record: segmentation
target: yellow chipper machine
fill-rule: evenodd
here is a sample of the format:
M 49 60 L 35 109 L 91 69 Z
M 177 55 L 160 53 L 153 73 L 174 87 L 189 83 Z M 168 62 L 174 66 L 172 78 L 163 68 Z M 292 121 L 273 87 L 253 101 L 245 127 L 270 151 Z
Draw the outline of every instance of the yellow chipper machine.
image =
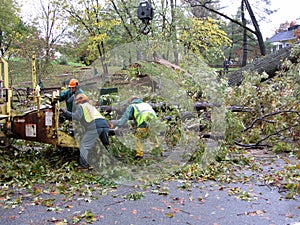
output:
M 18 139 L 54 145 L 54 147 L 59 147 L 78 148 L 78 144 L 72 134 L 62 130 L 59 125 L 59 102 L 56 101 L 55 94 L 46 94 L 43 97 L 47 98 L 47 104 L 41 105 L 41 99 L 39 87 L 36 81 L 35 57 L 33 55 L 32 62 L 32 94 L 30 100 L 34 102 L 34 107 L 21 113 L 19 109 L 14 109 L 13 105 L 13 95 L 14 97 L 13 89 L 9 87 L 8 80 L 9 82 L 8 71 L 8 64 L 6 60 L 0 57 L 0 85 L 1 83 L 0 92 L 0 148 L 10 148 L 13 139 Z

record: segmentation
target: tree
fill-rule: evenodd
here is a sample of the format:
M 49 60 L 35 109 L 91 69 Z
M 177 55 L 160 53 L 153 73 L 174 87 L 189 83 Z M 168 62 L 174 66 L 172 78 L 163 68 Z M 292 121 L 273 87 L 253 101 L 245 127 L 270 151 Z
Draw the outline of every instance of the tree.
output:
M 183 28 L 180 32 L 180 41 L 184 43 L 185 46 L 188 51 L 192 51 L 194 53 L 203 55 L 206 60 L 211 63 L 219 59 L 219 60 L 224 58 L 222 51 L 224 46 L 230 46 L 231 42 L 226 33 L 220 29 L 219 21 L 210 18 L 204 19 L 200 19 L 194 18 L 190 19 L 188 24 L 183 24 Z
M 19 9 L 16 4 L 13 0 L 0 0 L 0 6 L 1 4 L 0 13 L 0 56 L 5 56 L 6 52 L 10 50 L 15 39 L 21 35 L 23 26 L 22 27 L 22 22 L 18 15 L 17 14 Z
M 123 0 L 116 1 L 114 0 L 110 0 L 111 4 L 111 12 L 114 12 L 119 19 L 120 20 L 120 24 L 124 29 L 120 31 L 119 31 L 122 37 L 123 36 L 128 41 L 129 39 L 129 42 L 134 41 L 136 37 L 137 37 L 139 41 L 140 38 L 136 36 L 139 33 L 138 20 L 139 19 L 135 16 L 136 14 L 136 6 L 134 5 L 135 1 L 126 2 Z M 125 39 L 121 42 L 122 44 Z
M 180 11 L 177 6 L 177 2 L 173 0 L 168 1 L 153 1 L 151 6 L 155 8 L 155 17 L 153 22 L 150 21 L 149 28 L 151 28 L 149 33 L 145 35 L 146 34 L 141 31 L 146 24 L 141 24 L 136 15 L 137 13 L 138 1 L 134 1 L 114 0 L 110 0 L 113 6 L 112 8 L 120 19 L 123 28 L 125 28 L 123 32 L 124 33 L 123 37 L 127 38 L 126 42 L 131 41 L 136 41 L 147 40 L 148 38 L 153 39 L 169 42 L 170 40 L 173 44 L 173 49 L 169 51 L 172 52 L 175 60 L 175 64 L 178 64 L 177 35 L 177 27 L 181 20 Z M 141 54 L 138 51 L 137 54 Z
M 294 34 L 297 39 L 298 42 L 300 39 L 300 25 L 294 32 Z
M 197 7 L 195 6 L 201 7 L 214 13 L 240 26 L 251 33 L 256 36 L 258 44 L 260 48 L 260 54 L 262 55 L 266 55 L 266 50 L 265 46 L 259 26 L 257 20 L 250 4 L 248 0 L 241 0 L 241 6 L 245 6 L 247 10 L 251 20 L 253 27 L 254 25 L 254 30 L 247 25 L 244 24 L 238 20 L 230 17 L 222 13 L 218 10 L 214 9 L 211 5 L 216 3 L 216 1 L 210 0 L 186 0 L 191 6 L 192 7 Z M 264 11 L 268 14 L 274 13 L 273 12 L 275 11 L 268 10 Z M 266 5 L 269 4 L 269 0 L 263 0 L 261 1 L 266 3 Z
M 242 0 L 242 5 L 245 5 L 251 19 L 253 25 L 255 29 L 255 31 L 254 33 L 258 40 L 259 48 L 260 46 L 261 55 L 266 55 L 266 50 L 262 35 L 256 18 L 251 6 L 248 0 Z M 264 0 L 266 1 L 268 0 Z
M 227 24 L 223 25 L 221 29 L 225 31 L 232 42 L 232 44 L 229 49 L 228 47 L 223 48 L 224 52 L 225 55 L 232 60 L 232 62 L 238 65 L 242 65 L 249 62 L 254 60 L 259 54 L 260 51 L 255 37 L 253 34 L 246 31 L 241 27 L 235 24 L 235 23 L 230 22 Z M 236 17 L 241 18 L 240 13 L 239 11 Z
M 112 0 L 110 0 L 111 6 L 107 8 L 107 11 L 113 15 L 116 19 L 118 18 L 120 22 L 120 26 L 113 27 L 111 31 L 111 38 L 106 42 L 113 46 L 120 45 L 120 44 L 133 42 L 136 41 L 140 41 L 144 40 L 147 36 L 141 31 L 145 26 L 138 18 L 137 14 L 138 2 L 136 1 Z M 137 60 L 142 58 L 141 50 L 140 52 L 137 47 L 135 54 L 137 55 Z M 131 53 L 131 49 L 128 49 L 129 56 Z M 131 63 L 131 59 L 130 57 L 128 62 Z
M 242 62 L 242 66 L 245 66 L 247 63 L 247 57 L 248 53 L 247 48 L 247 30 L 245 29 L 243 29 L 243 49 L 242 47 L 243 51 Z M 244 7 L 245 5 L 243 0 L 241 3 L 241 20 L 243 25 L 245 26 L 247 25 L 247 21 L 245 17 L 245 7 Z
M 177 42 L 177 36 L 176 19 L 176 0 L 174 3 L 174 0 L 170 0 L 171 14 L 171 32 L 173 45 L 173 49 L 175 62 L 176 65 L 179 65 L 178 51 Z
M 105 61 L 106 59 L 106 43 L 109 38 L 109 33 L 113 27 L 119 25 L 120 21 L 115 19 L 113 16 L 105 12 L 102 5 L 100 0 L 83 1 L 79 0 L 64 0 L 58 4 L 60 4 L 63 6 L 63 10 L 69 14 L 71 24 L 75 26 L 87 35 L 87 44 L 88 42 L 87 50 L 90 54 L 95 56 L 96 51 L 101 62 L 104 74 L 108 74 L 107 66 Z M 92 61 L 98 58 L 97 57 L 93 57 Z
M 155 13 L 154 19 L 151 23 L 151 31 L 148 35 L 144 35 L 139 32 L 140 30 L 136 15 L 136 5 L 131 1 L 126 3 L 122 0 L 111 0 L 113 8 L 120 19 L 123 28 L 125 28 L 123 37 L 127 38 L 127 41 L 140 40 L 144 40 L 147 38 L 169 42 L 172 42 L 172 47 L 167 55 L 161 56 L 167 60 L 169 56 L 173 55 L 175 65 L 179 63 L 178 48 L 178 43 L 182 43 L 190 50 L 199 54 L 203 54 L 204 57 L 213 61 L 216 55 L 220 55 L 220 44 L 228 45 L 229 41 L 226 37 L 225 33 L 220 31 L 219 26 L 217 21 L 213 22 L 205 18 L 200 23 L 201 19 L 197 21 L 194 15 L 207 15 L 212 14 L 206 10 L 204 14 L 201 8 L 189 8 L 183 7 L 183 5 L 174 0 L 160 1 L 152 1 Z M 210 40 L 206 40 L 205 35 L 210 36 Z M 198 36 L 196 37 L 192 37 L 195 32 Z M 195 45 L 192 44 L 192 41 L 196 41 Z M 214 54 L 213 51 L 218 52 L 218 54 Z M 209 50 L 209 46 L 213 47 Z M 188 11 L 192 9 L 192 12 Z M 203 33 L 207 31 L 207 34 Z
M 49 61 L 51 56 L 54 55 L 55 50 L 54 47 L 56 43 L 64 37 L 64 34 L 67 28 L 67 24 L 64 21 L 61 8 L 56 2 L 51 0 L 46 2 L 42 0 L 40 0 L 41 12 L 40 16 L 37 20 L 41 22 L 41 24 L 42 34 L 44 39 L 45 59 L 46 65 L 47 65 Z
M 19 35 L 15 40 L 12 46 L 13 48 L 13 54 L 16 56 L 23 58 L 27 58 L 31 59 L 32 55 L 36 55 L 39 59 L 44 53 L 44 40 L 41 36 L 40 38 L 40 33 L 38 29 L 34 26 L 29 25 L 21 23 L 20 25 L 22 30 L 22 35 Z

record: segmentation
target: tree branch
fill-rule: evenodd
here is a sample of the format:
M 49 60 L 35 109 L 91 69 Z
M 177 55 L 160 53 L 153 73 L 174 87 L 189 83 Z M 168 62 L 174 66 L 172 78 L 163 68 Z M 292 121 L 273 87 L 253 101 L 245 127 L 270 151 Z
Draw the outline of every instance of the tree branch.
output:
M 272 136 L 274 136 L 282 132 L 291 128 L 292 127 L 299 125 L 298 122 L 296 125 L 290 126 L 277 131 L 269 135 L 268 135 L 264 138 L 256 142 L 256 144 L 258 144 L 262 142 Z
M 244 25 L 240 22 L 239 21 L 232 18 L 214 9 L 207 6 L 209 4 L 215 3 L 212 1 L 206 1 L 203 3 L 199 2 L 201 1 L 189 0 L 187 0 L 185 1 L 191 5 L 191 7 L 199 7 L 199 6 L 204 8 L 211 12 L 216 14 L 238 25 L 252 33 L 256 36 L 256 31 Z
M 235 144 L 242 147 L 249 148 L 260 148 L 261 149 L 265 147 L 271 147 L 269 145 L 265 145 L 253 144 L 246 144 L 240 143 L 236 141 L 234 141 Z
M 269 117 L 279 114 L 284 113 L 295 113 L 299 116 L 300 116 L 299 112 L 294 110 L 283 110 L 281 111 L 273 112 L 262 116 L 258 118 L 257 118 L 251 122 L 253 123 L 249 124 L 251 125 L 247 127 L 242 131 L 244 132 L 252 128 L 253 128 L 254 124 L 260 121 L 261 121 L 266 118 Z
M 127 24 L 123 17 L 119 11 L 114 1 L 112 0 L 109 1 L 112 3 L 112 4 L 115 11 L 118 15 L 120 18 L 122 22 L 123 27 L 125 28 L 127 32 L 131 39 L 133 39 L 133 36 L 130 30 L 126 24 Z M 128 14 L 129 15 L 130 15 L 127 8 L 126 9 L 126 10 Z M 133 23 L 136 28 L 136 25 L 134 21 L 133 22 Z M 123 5 L 125 5 L 123 1 L 122 0 Z

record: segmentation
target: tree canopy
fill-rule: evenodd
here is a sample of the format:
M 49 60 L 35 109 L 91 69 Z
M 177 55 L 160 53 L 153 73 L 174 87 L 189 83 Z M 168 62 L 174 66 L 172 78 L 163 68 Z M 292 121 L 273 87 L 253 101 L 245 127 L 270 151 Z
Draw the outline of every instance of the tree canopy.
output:
M 265 47 L 259 27 L 259 21 L 274 11 L 262 6 L 263 15 L 252 10 L 258 8 L 247 0 L 241 0 L 241 6 L 235 17 L 227 16 L 220 11 L 224 6 L 218 1 L 205 0 L 185 1 L 151 1 L 155 16 L 149 25 L 150 32 L 146 35 L 141 32 L 144 25 L 137 17 L 137 9 L 140 1 L 110 0 L 105 2 L 98 0 L 89 0 L 37 1 L 37 15 L 31 22 L 25 21 L 19 16 L 19 9 L 15 2 L 11 0 L 6 1 L 2 0 L 0 29 L 1 33 L 0 40 L 1 53 L 3 56 L 8 49 L 17 56 L 25 56 L 34 53 L 47 61 L 57 52 L 88 65 L 100 58 L 105 69 L 105 61 L 106 53 L 111 49 L 121 44 L 137 41 L 153 39 L 172 42 L 175 59 L 178 58 L 176 50 L 178 44 L 184 44 L 188 50 L 198 54 L 208 63 L 214 62 L 215 66 L 223 62 L 224 57 L 232 56 L 245 64 L 260 55 L 266 55 Z M 246 21 L 242 22 L 242 14 L 248 12 Z M 269 0 L 261 0 L 260 4 L 268 5 Z M 237 50 L 243 48 L 243 52 Z

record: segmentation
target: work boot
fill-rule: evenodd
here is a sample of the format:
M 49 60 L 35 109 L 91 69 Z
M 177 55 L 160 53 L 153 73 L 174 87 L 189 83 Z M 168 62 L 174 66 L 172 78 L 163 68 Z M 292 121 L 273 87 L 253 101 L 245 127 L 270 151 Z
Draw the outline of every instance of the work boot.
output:
M 139 159 L 143 158 L 144 154 L 143 150 L 144 146 L 142 142 L 142 140 L 138 139 L 136 139 L 135 148 L 135 159 Z
M 79 164 L 80 164 L 77 168 L 77 169 L 84 170 L 89 170 L 90 167 L 86 160 L 81 156 L 79 158 Z

